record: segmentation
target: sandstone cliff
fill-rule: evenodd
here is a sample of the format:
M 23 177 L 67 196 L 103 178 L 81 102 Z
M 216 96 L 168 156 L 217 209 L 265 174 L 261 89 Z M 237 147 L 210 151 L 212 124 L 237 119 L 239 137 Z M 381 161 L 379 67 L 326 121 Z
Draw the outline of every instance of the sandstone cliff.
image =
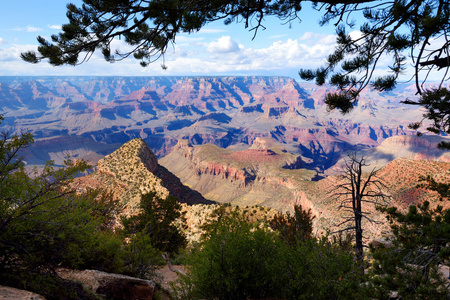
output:
M 271 139 L 255 138 L 252 147 L 242 150 L 222 149 L 213 145 L 194 146 L 185 140 L 180 140 L 172 153 L 159 161 L 180 178 L 182 182 L 201 192 L 205 197 L 220 202 L 229 202 L 235 205 L 246 206 L 256 205 L 267 206 L 280 211 L 291 211 L 294 204 L 299 204 L 306 209 L 310 209 L 316 217 L 314 223 L 316 232 L 334 231 L 343 228 L 336 226 L 342 222 L 346 214 L 344 210 L 339 210 L 340 200 L 331 197 L 335 188 L 343 179 L 337 175 L 343 170 L 335 170 L 336 174 L 320 179 L 314 171 L 302 169 L 306 164 L 294 155 L 288 153 Z M 385 194 L 392 196 L 389 205 L 396 206 L 402 209 L 407 209 L 409 205 L 418 204 L 425 200 L 431 201 L 433 206 L 439 203 L 436 193 L 416 188 L 420 176 L 433 175 L 437 181 L 450 182 L 450 163 L 408 158 L 395 159 L 378 172 L 379 179 L 386 183 Z M 379 237 L 382 233 L 389 230 L 385 216 L 376 211 L 375 206 L 369 205 L 364 208 L 376 223 L 364 222 L 365 238 Z M 419 143 L 422 147 L 426 141 L 417 141 L 415 137 L 402 137 L 385 143 L 384 145 L 400 143 L 405 148 L 405 141 L 412 144 Z
M 304 163 L 299 156 L 288 153 L 285 149 L 270 139 L 255 138 L 252 147 L 238 151 L 223 149 L 213 145 L 206 145 L 195 147 L 185 140 L 180 140 L 171 153 L 160 160 L 160 163 L 180 178 L 183 183 L 200 192 L 208 199 L 220 202 L 230 202 L 237 205 L 259 205 L 268 206 L 280 210 L 290 209 L 294 204 L 299 202 L 301 197 L 298 193 L 298 182 L 304 180 L 310 180 L 316 175 L 315 171 L 302 169 Z

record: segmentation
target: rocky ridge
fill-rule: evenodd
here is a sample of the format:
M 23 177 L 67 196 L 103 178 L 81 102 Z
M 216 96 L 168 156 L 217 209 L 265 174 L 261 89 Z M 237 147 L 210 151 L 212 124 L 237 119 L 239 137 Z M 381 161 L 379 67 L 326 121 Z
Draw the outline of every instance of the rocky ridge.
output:
M 0 77 L 0 111 L 5 117 L 2 127 L 10 132 L 31 131 L 37 140 L 57 137 L 78 136 L 92 140 L 88 150 L 98 154 L 99 144 L 122 144 L 134 138 L 143 138 L 158 158 L 167 155 L 180 139 L 188 139 L 192 145 L 212 144 L 224 148 L 242 144 L 251 145 L 256 138 L 271 138 L 282 144 L 288 151 L 302 156 L 302 160 L 317 170 L 324 171 L 333 166 L 346 151 L 361 150 L 378 146 L 386 139 L 395 135 L 412 135 L 416 132 L 406 128 L 408 124 L 421 119 L 423 113 L 415 107 L 402 106 L 398 100 L 414 96 L 407 88 L 399 88 L 392 92 L 381 94 L 369 89 L 363 92 L 357 106 L 350 114 L 343 116 L 336 112 L 328 113 L 322 99 L 328 87 L 318 87 L 285 77 L 248 76 L 244 77 Z M 38 162 L 37 157 L 29 157 L 30 162 Z
M 284 149 L 273 140 L 256 138 L 251 148 L 244 150 L 221 149 L 212 145 L 193 146 L 187 141 L 180 141 L 171 153 L 159 161 L 180 178 L 186 184 L 196 189 L 206 197 L 222 203 L 230 203 L 241 206 L 260 205 L 281 211 L 292 211 L 293 205 L 300 204 L 303 208 L 310 209 L 316 217 L 314 224 L 317 232 L 324 232 L 329 229 L 333 231 L 338 229 L 337 224 L 341 223 L 345 212 L 338 209 L 340 201 L 331 197 L 333 190 L 343 180 L 338 176 L 342 170 L 335 170 L 335 174 L 322 179 L 315 173 L 302 168 L 306 162 L 298 161 L 291 170 L 286 168 L 290 162 L 296 161 L 295 156 L 288 156 Z M 426 199 L 434 205 L 440 204 L 436 193 L 416 188 L 420 176 L 432 175 L 439 181 L 450 182 L 450 162 L 423 160 L 416 159 L 406 157 L 402 158 L 396 158 L 378 171 L 379 178 L 387 184 L 384 192 L 392 197 L 388 205 L 393 205 L 405 210 L 409 205 L 417 204 Z M 366 222 L 364 225 L 367 238 L 379 237 L 382 232 L 389 230 L 385 217 L 377 211 L 373 205 L 368 205 L 365 209 L 370 212 L 373 219 L 381 224 Z M 426 137 L 422 137 L 423 142 L 414 137 L 410 137 L 413 142 L 421 145 L 429 143 Z M 383 147 L 393 147 L 399 142 L 395 139 L 391 142 L 387 141 Z M 404 141 L 397 146 L 404 148 Z
M 140 199 L 142 194 L 153 192 L 158 196 L 164 199 L 170 194 L 178 198 L 183 203 L 193 204 L 196 203 L 213 203 L 206 200 L 197 192 L 183 185 L 177 177 L 172 174 L 163 167 L 159 165 L 156 157 L 145 142 L 141 139 L 133 139 L 122 146 L 112 153 L 99 160 L 95 171 L 91 174 L 77 179 L 76 183 L 80 190 L 88 187 L 95 188 L 105 188 L 113 191 L 116 198 L 121 199 L 126 206 L 125 210 L 127 215 L 136 213 L 139 208 Z
M 226 150 L 213 145 L 206 145 L 195 147 L 185 140 L 180 140 L 170 155 L 160 159 L 160 163 L 176 175 L 187 185 L 203 194 L 208 199 L 221 202 L 228 202 L 239 205 L 258 205 L 269 206 L 276 209 L 283 209 L 283 206 L 291 206 L 296 203 L 297 196 L 297 181 L 302 180 L 310 180 L 316 175 L 315 171 L 301 169 L 303 163 L 300 157 L 289 153 L 283 148 L 269 139 L 256 138 L 252 147 L 245 150 L 237 151 Z

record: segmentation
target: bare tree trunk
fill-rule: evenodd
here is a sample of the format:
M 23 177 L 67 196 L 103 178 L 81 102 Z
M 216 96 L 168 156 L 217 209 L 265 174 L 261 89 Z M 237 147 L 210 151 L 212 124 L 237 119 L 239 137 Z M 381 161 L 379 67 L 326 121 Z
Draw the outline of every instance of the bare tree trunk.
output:
M 358 158 L 355 154 L 348 157 L 344 171 L 342 176 L 343 182 L 335 187 L 333 191 L 332 196 L 341 202 L 339 209 L 344 209 L 352 215 L 346 217 L 345 221 L 338 225 L 339 226 L 350 222 L 355 224 L 343 230 L 354 230 L 355 234 L 355 243 L 356 257 L 358 261 L 363 261 L 363 238 L 362 219 L 365 218 L 368 222 L 377 223 L 368 216 L 369 212 L 363 208 L 363 201 L 365 206 L 368 205 L 385 206 L 389 197 L 381 190 L 386 186 L 376 176 L 376 170 L 374 169 L 367 174 L 363 174 L 363 167 L 368 166 L 365 161 L 364 157 Z
M 362 219 L 361 212 L 357 212 L 356 214 L 355 212 L 355 236 L 356 248 L 356 252 L 357 260 L 362 261 L 363 259 L 363 237 L 362 232 L 363 232 L 361 223 Z

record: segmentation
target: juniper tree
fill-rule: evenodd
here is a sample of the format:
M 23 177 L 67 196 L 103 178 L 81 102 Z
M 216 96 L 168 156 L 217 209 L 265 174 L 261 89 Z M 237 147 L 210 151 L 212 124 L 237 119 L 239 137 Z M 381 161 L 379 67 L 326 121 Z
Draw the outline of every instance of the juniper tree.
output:
M 328 83 L 337 88 L 337 92 L 332 92 L 326 95 L 325 102 L 330 110 L 337 109 L 344 114 L 350 112 L 357 103 L 360 92 L 368 86 L 379 91 L 389 91 L 395 88 L 399 76 L 405 71 L 407 62 L 411 64 L 415 70 L 413 76 L 417 92 L 421 97 L 417 100 L 406 99 L 402 102 L 406 104 L 424 106 L 428 112 L 423 116 L 434 123 L 426 129 L 435 133 L 444 132 L 448 134 L 450 92 L 442 87 L 443 82 L 449 78 L 450 58 L 449 54 L 450 46 L 449 36 L 450 22 L 450 1 L 442 0 L 409 1 L 399 0 L 397 1 L 368 1 L 361 7 L 361 3 L 353 4 L 348 3 L 334 6 L 329 5 L 322 19 L 322 25 L 336 20 L 337 45 L 334 52 L 328 56 L 325 65 L 315 70 L 299 70 L 300 78 L 307 80 L 314 80 L 319 86 Z M 359 28 L 360 35 L 349 35 L 349 29 L 355 29 L 352 23 L 347 21 L 356 10 L 363 14 L 365 21 Z M 424 85 L 430 73 L 441 70 L 443 80 L 433 89 L 427 89 Z M 389 71 L 382 75 L 374 75 L 381 60 L 387 58 L 391 60 Z M 422 122 L 420 121 L 409 126 L 414 129 L 418 129 Z M 440 148 L 450 148 L 450 143 L 441 143 Z
M 450 210 L 438 205 L 433 209 L 426 200 L 423 204 L 411 205 L 407 211 L 402 211 L 395 207 L 384 208 L 380 209 L 386 214 L 392 229 L 393 234 L 392 247 L 370 247 L 374 259 L 373 268 L 369 271 L 375 275 L 370 283 L 374 288 L 376 298 L 382 299 L 388 297 L 391 291 L 397 291 L 400 298 L 409 299 L 443 299 L 448 298 L 449 294 L 448 280 L 440 270 L 440 266 L 447 264 L 450 256 Z

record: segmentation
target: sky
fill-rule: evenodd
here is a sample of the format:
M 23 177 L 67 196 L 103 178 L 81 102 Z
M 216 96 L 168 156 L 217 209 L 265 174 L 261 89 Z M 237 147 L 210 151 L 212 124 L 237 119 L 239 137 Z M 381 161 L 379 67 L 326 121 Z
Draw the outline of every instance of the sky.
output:
M 244 23 L 224 25 L 222 21 L 212 23 L 195 33 L 178 35 L 175 44 L 169 48 L 165 56 L 166 71 L 161 68 L 162 59 L 144 68 L 132 57 L 123 61 L 112 63 L 106 62 L 100 54 L 96 54 L 86 63 L 75 67 L 71 66 L 55 67 L 43 62 L 35 65 L 24 62 L 20 59 L 20 53 L 29 50 L 35 50 L 37 46 L 36 36 L 48 37 L 59 32 L 62 24 L 68 23 L 66 16 L 66 0 L 24 0 L 18 1 L 0 0 L 0 76 L 48 76 L 52 75 L 83 76 L 87 75 L 110 76 L 218 76 L 256 75 L 288 76 L 299 81 L 298 69 L 303 68 L 316 68 L 323 65 L 325 59 L 335 48 L 335 28 L 331 25 L 322 27 L 318 25 L 321 13 L 313 10 L 307 3 L 300 14 L 302 21 L 295 20 L 288 25 L 275 18 L 264 20 L 265 30 L 260 30 L 253 40 L 253 33 L 244 28 Z M 118 40 L 113 43 L 119 49 L 126 49 L 124 42 Z M 73 0 L 72 3 L 80 4 L 82 0 Z

